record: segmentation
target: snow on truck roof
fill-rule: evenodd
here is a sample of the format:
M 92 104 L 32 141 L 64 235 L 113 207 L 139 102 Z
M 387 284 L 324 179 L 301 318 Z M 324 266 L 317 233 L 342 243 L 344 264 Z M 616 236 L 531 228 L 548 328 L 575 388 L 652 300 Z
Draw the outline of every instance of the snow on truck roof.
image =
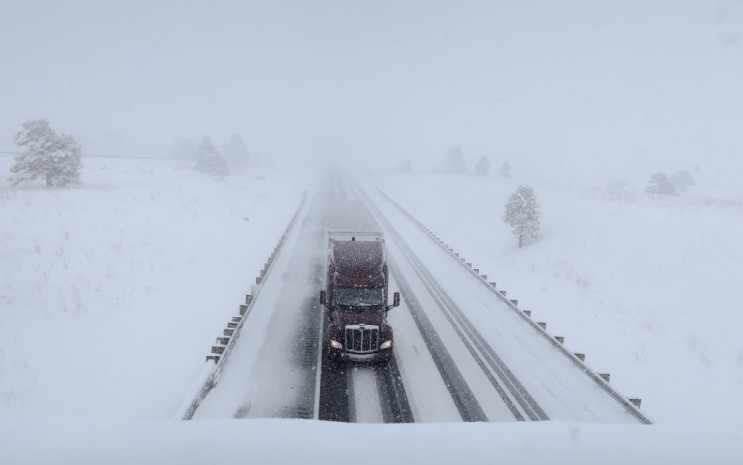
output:
M 379 241 L 353 241 L 347 240 L 339 241 L 331 240 L 332 248 L 332 256 L 337 270 L 343 274 L 351 276 L 371 276 L 381 272 L 385 263 L 385 254 L 383 242 Z

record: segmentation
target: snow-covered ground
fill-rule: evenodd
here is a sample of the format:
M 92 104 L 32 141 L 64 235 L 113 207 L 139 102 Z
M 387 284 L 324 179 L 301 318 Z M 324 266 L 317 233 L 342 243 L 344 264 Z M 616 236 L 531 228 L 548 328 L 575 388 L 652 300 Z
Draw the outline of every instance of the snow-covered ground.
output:
M 0 393 L 0 418 L 7 420 L 146 420 L 171 418 L 204 363 L 204 357 L 230 317 L 234 316 L 299 203 L 303 191 L 302 180 L 266 170 L 244 170 L 220 182 L 192 169 L 190 163 L 162 160 L 139 160 L 84 158 L 83 186 L 56 190 L 32 187 L 9 189 L 5 174 L 0 182 Z M 0 158 L 0 173 L 7 173 L 12 158 Z
M 742 425 L 743 401 L 743 314 L 740 310 L 739 282 L 743 272 L 743 189 L 701 185 L 676 198 L 646 194 L 638 183 L 613 192 L 602 186 L 562 185 L 535 180 L 429 174 L 377 175 L 377 183 L 503 290 L 523 308 L 532 310 L 535 320 L 548 322 L 548 332 L 565 337 L 565 344 L 574 351 L 587 353 L 586 361 L 595 371 L 611 373 L 611 383 L 627 396 L 643 398 L 642 411 L 660 424 L 716 423 Z M 540 204 L 542 236 L 537 242 L 521 249 L 502 217 L 507 197 L 521 184 L 533 186 Z
M 706 463 L 717 465 L 736 465 L 740 464 L 742 434 L 728 429 L 690 425 L 684 428 L 656 426 L 599 425 L 579 423 L 478 423 L 391 425 L 347 424 L 306 420 L 204 420 L 187 422 L 143 422 L 112 424 L 56 422 L 38 425 L 0 425 L 0 461 L 4 464 L 134 464 L 138 465 L 239 463 L 272 464 L 421 464 L 441 465 L 464 464 L 647 465 L 696 465 Z
M 586 423 L 498 424 L 351 425 L 295 420 L 230 420 L 172 421 L 204 364 L 204 356 L 242 300 L 301 199 L 301 193 L 320 176 L 252 169 L 218 181 L 193 171 L 187 163 L 161 160 L 85 159 L 84 185 L 70 189 L 10 188 L 3 178 L 0 186 L 0 463 L 205 463 L 248 457 L 257 463 L 320 462 L 351 456 L 359 463 L 379 463 L 379 453 L 365 453 L 370 444 L 386 443 L 384 460 L 391 463 L 627 463 L 736 463 L 743 454 L 743 429 L 741 395 L 743 354 L 739 336 L 743 319 L 736 310 L 736 280 L 743 273 L 738 237 L 743 227 L 740 192 L 705 194 L 704 185 L 679 198 L 659 198 L 629 189 L 615 195 L 598 188 L 532 183 L 542 207 L 542 239 L 520 251 L 500 217 L 505 199 L 521 181 L 426 174 L 377 176 L 377 183 L 409 209 L 536 316 L 576 351 L 585 351 L 593 369 L 612 372 L 612 382 L 623 394 L 644 398 L 642 411 L 659 424 L 650 426 L 599 425 Z M 0 172 L 6 172 L 12 160 L 0 157 Z

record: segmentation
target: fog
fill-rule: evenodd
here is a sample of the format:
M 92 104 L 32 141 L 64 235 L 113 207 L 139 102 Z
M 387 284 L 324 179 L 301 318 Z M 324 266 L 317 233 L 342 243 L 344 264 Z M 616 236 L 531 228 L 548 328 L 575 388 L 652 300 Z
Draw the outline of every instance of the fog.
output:
M 211 136 L 218 145 L 239 133 L 250 150 L 263 160 L 303 161 L 338 157 L 355 163 L 396 165 L 408 157 L 416 169 L 435 169 L 450 146 L 461 145 L 470 168 L 483 155 L 496 164 L 508 159 L 516 172 L 543 175 L 647 178 L 652 171 L 692 170 L 699 182 L 726 183 L 743 176 L 743 1 L 519 1 L 391 1 L 101 2 L 7 1 L 0 6 L 0 150 L 13 150 L 12 136 L 27 119 L 47 118 L 58 131 L 73 133 L 87 153 L 166 156 L 177 138 Z

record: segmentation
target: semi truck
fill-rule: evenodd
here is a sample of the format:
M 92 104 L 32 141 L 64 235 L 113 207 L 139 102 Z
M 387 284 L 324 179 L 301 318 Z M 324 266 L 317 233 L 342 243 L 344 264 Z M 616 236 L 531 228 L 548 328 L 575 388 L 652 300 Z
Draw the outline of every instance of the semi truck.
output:
M 387 320 L 387 312 L 401 302 L 399 292 L 393 292 L 393 304 L 388 304 L 389 273 L 383 234 L 364 203 L 350 201 L 334 204 L 329 210 L 326 222 L 326 234 L 328 247 L 327 262 L 326 288 L 320 291 L 320 303 L 327 308 L 328 322 L 325 337 L 329 358 L 334 361 L 385 362 L 391 358 L 393 347 L 393 331 Z

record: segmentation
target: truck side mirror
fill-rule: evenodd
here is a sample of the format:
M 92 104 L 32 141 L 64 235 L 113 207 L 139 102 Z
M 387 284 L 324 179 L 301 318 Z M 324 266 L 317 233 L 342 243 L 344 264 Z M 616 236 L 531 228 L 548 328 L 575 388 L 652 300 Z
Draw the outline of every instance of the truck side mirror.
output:
M 321 305 L 325 305 L 326 303 L 326 291 L 321 289 L 320 294 L 319 302 Z
M 396 307 L 400 305 L 400 293 L 398 292 L 394 292 L 393 297 L 393 307 Z

